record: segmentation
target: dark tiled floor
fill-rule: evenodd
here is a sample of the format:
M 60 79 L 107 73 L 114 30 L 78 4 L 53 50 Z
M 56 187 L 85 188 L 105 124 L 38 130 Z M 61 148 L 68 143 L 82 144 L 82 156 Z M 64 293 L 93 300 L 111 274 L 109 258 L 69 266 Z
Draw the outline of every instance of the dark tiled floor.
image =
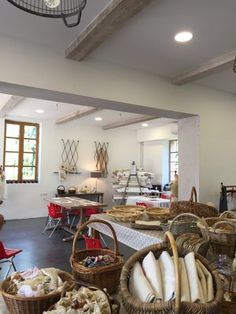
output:
M 45 267 L 54 267 L 71 272 L 71 268 L 69 262 L 69 260 L 72 248 L 72 242 L 64 242 L 61 240 L 69 234 L 61 230 L 56 231 L 51 239 L 48 238 L 48 232 L 41 234 L 47 218 L 38 218 L 34 219 L 15 220 L 7 221 L 0 233 L 0 239 L 6 247 L 17 248 L 23 249 L 23 252 L 18 255 L 15 259 L 17 270 L 24 270 L 31 267 L 36 266 L 40 268 Z M 135 251 L 121 244 L 120 245 L 120 251 L 126 259 Z M 0 281 L 4 277 L 6 266 L 2 264 L 2 270 L 0 270 Z M 110 238 L 105 237 L 106 242 L 111 249 L 112 247 L 112 242 Z M 83 248 L 83 240 L 78 240 L 78 248 Z

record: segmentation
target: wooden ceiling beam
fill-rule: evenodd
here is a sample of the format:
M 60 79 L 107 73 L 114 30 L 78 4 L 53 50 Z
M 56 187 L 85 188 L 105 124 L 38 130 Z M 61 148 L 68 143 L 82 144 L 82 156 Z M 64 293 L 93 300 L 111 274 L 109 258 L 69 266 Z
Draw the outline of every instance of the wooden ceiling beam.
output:
M 77 119 L 81 118 L 94 113 L 99 111 L 102 109 L 96 108 L 86 108 L 86 109 L 75 111 L 68 114 L 56 120 L 56 124 L 61 124 Z
M 147 6 L 152 0 L 113 0 L 104 9 L 81 33 L 71 44 L 66 50 L 65 54 L 67 59 L 72 59 L 77 61 L 81 61 L 86 58 L 89 54 L 105 41 L 107 37 L 120 27 L 130 18 L 139 12 Z
M 207 76 L 231 67 L 233 72 L 233 63 L 235 59 L 236 55 L 236 51 L 232 51 L 232 52 L 225 54 L 215 58 L 204 64 L 190 71 L 180 75 L 171 80 L 174 85 L 182 85 Z
M 102 126 L 102 129 L 107 130 L 115 128 L 122 127 L 138 123 L 140 123 L 152 120 L 159 118 L 155 116 L 141 116 L 143 117 L 133 118 L 132 118 L 118 122 L 116 122 Z
M 0 110 L 0 117 L 2 118 L 6 116 L 8 112 L 9 112 L 15 108 L 24 98 L 25 97 L 15 96 L 14 95 L 10 97 L 3 105 Z

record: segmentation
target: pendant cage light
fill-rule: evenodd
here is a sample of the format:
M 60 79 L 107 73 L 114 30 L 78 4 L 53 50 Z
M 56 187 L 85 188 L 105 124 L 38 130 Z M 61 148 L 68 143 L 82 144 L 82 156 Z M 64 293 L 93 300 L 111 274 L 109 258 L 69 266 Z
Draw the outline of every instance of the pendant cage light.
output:
M 13 5 L 22 10 L 32 14 L 44 17 L 53 18 L 61 18 L 64 22 L 67 27 L 75 27 L 80 23 L 81 17 L 82 12 L 85 7 L 87 3 L 87 0 L 6 0 Z M 77 19 L 74 21 L 68 21 L 75 17 Z

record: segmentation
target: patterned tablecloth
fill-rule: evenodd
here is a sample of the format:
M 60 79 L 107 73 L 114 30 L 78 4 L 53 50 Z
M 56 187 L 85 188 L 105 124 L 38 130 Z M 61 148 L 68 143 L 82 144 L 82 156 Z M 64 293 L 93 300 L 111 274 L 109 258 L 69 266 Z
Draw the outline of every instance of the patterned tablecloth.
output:
M 97 219 L 101 219 L 109 222 L 115 230 L 118 241 L 136 250 L 139 250 L 150 245 L 162 242 L 164 233 L 161 231 L 149 230 L 145 230 L 133 229 L 130 227 L 130 223 L 123 223 L 115 221 L 110 217 L 106 214 L 94 214 L 96 215 L 91 215 L 90 219 L 92 220 Z M 88 226 L 112 238 L 111 230 L 105 225 L 98 223 L 94 223 Z
M 169 207 L 170 205 L 170 200 L 168 199 L 164 199 L 156 197 L 140 196 L 128 196 L 127 200 L 126 205 L 136 205 L 137 202 L 145 203 L 148 207 Z

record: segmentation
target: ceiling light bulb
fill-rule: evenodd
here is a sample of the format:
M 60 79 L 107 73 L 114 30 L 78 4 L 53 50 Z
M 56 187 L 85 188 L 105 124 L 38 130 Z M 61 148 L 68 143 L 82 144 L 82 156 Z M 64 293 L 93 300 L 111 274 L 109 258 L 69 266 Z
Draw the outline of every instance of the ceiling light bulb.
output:
M 148 127 L 150 125 L 147 123 L 143 123 L 142 126 L 144 127 Z
M 46 5 L 48 8 L 53 9 L 59 6 L 61 1 L 59 0 L 44 0 L 45 5 Z
M 175 35 L 175 40 L 178 42 L 185 42 L 189 41 L 193 38 L 193 34 L 190 32 L 184 31 L 186 32 L 181 32 Z
M 41 109 L 38 109 L 37 108 L 36 113 L 44 113 L 45 111 Z
M 102 121 L 102 118 L 100 117 L 95 117 L 94 120 L 97 121 Z

